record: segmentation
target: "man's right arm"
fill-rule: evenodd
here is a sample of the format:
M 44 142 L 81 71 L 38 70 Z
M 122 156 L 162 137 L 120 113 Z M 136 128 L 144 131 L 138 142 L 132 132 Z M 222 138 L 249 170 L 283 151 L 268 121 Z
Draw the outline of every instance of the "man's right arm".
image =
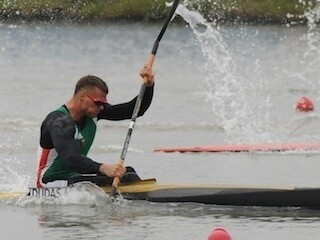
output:
M 99 173 L 99 169 L 101 164 L 94 161 L 82 154 L 81 153 L 81 144 L 80 140 L 74 139 L 75 129 L 75 122 L 66 115 L 57 111 L 50 114 L 46 119 L 42 126 L 42 130 L 41 141 L 40 143 L 42 147 L 47 148 L 55 148 L 60 157 L 64 160 L 67 166 L 71 169 L 80 173 Z

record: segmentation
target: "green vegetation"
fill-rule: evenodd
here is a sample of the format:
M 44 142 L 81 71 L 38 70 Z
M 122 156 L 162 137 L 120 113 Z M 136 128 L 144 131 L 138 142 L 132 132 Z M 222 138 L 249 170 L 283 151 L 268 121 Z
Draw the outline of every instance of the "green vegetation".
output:
M 165 15 L 166 11 L 165 0 L 154 0 L 156 1 L 148 0 L 0 0 L 0 19 L 5 20 L 14 20 L 18 19 L 29 20 L 60 20 L 64 19 L 81 21 L 104 20 L 126 19 L 133 20 L 153 20 L 162 19 Z
M 252 22 L 278 22 L 297 21 L 301 21 L 301 16 L 307 11 L 315 7 L 316 5 L 316 0 L 279 0 L 213 0 L 215 1 L 209 0 L 205 1 L 203 0 L 195 0 L 190 5 L 197 10 L 201 11 L 208 19 L 213 20 L 224 21 L 231 22 L 229 21 Z
M 0 0 L 0 20 L 13 20 L 30 20 L 34 21 L 39 20 L 43 20 L 54 21 L 58 20 L 89 21 L 125 20 L 138 21 L 153 21 L 165 19 L 168 9 L 165 4 L 171 0 Z M 306 10 L 311 9 L 315 6 L 317 0 L 187 0 L 183 1 L 183 3 L 190 8 L 198 11 L 211 21 L 230 22 L 272 22 L 301 21 L 301 16 Z

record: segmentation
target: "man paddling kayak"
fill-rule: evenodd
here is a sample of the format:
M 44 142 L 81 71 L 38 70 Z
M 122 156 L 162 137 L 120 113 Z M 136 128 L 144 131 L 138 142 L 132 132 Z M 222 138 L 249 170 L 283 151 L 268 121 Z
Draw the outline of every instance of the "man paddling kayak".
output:
M 114 164 L 98 163 L 87 157 L 87 154 L 90 149 L 93 142 L 96 131 L 96 121 L 102 119 L 117 121 L 131 118 L 137 97 L 128 102 L 120 104 L 112 105 L 107 102 L 108 87 L 104 81 L 95 76 L 90 75 L 82 78 L 76 84 L 73 97 L 65 104 L 47 115 L 41 126 L 40 138 L 40 142 L 36 180 L 37 187 L 64 187 L 79 181 L 90 181 L 100 186 L 111 184 L 114 177 L 120 178 L 122 182 L 128 182 L 140 180 L 134 169 L 130 167 L 125 167 L 118 163 Z M 142 116 L 149 107 L 153 98 L 154 75 L 150 66 L 146 65 L 140 70 L 140 75 L 147 86 L 141 105 L 138 116 Z

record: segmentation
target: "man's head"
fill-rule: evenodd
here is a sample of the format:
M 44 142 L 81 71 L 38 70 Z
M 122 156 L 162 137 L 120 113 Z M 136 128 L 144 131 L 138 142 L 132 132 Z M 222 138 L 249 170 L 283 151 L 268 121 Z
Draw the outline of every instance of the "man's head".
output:
M 104 107 L 107 102 L 106 96 L 108 93 L 108 87 L 104 81 L 96 76 L 88 75 L 89 76 L 82 77 L 77 83 L 75 88 L 74 97 L 77 101 L 79 105 L 78 104 L 78 108 L 82 113 L 82 114 L 86 115 L 90 117 L 96 117 L 99 113 Z
M 74 95 L 78 93 L 80 91 L 84 89 L 89 89 L 95 87 L 99 89 L 105 93 L 107 95 L 109 90 L 107 84 L 101 79 L 95 76 L 91 75 L 87 75 L 87 76 L 81 78 L 77 83 L 75 89 Z

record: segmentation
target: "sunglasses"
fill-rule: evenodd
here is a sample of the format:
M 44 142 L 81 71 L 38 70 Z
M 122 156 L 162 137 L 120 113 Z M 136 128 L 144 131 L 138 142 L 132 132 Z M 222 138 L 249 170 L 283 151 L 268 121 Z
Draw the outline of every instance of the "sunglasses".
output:
M 83 90 L 83 91 L 87 97 L 89 97 L 97 107 L 103 106 L 107 103 L 107 99 L 103 99 L 99 98 L 99 99 L 92 96 L 87 93 Z

